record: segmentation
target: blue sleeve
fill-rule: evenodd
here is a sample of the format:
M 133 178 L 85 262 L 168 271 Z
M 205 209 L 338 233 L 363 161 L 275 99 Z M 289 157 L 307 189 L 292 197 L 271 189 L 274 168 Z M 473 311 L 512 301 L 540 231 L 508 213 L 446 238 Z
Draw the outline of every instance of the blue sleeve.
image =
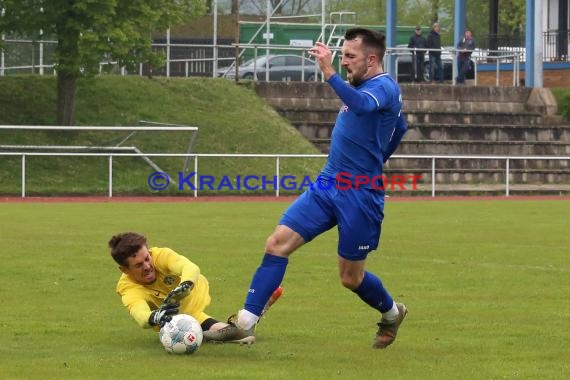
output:
M 371 93 L 360 92 L 351 86 L 344 82 L 338 73 L 336 73 L 327 80 L 329 84 L 343 102 L 350 110 L 358 115 L 360 114 L 372 112 L 378 109 L 380 105 L 377 99 L 373 97 Z
M 395 129 L 390 140 L 383 158 L 384 163 L 388 162 L 387 161 L 396 150 L 408 128 L 403 113 L 401 113 L 397 121 Z

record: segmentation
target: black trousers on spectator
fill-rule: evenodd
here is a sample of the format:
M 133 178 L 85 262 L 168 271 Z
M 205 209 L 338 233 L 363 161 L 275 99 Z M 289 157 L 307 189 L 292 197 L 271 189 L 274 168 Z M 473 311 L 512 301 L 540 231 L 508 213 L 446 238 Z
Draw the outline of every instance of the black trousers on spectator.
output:
M 412 58 L 412 79 L 413 81 L 420 82 L 424 80 L 424 67 L 425 53 L 421 52 L 414 52 Z

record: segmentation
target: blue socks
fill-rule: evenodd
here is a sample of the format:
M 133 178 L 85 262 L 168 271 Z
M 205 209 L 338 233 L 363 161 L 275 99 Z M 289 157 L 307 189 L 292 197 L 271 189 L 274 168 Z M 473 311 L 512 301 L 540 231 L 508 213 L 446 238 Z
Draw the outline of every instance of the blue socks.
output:
M 273 255 L 265 253 L 261 264 L 254 275 L 245 302 L 244 309 L 260 317 L 265 305 L 277 287 L 280 286 L 284 276 L 288 262 L 288 258 Z
M 388 291 L 384 288 L 380 279 L 373 274 L 366 271 L 363 280 L 359 287 L 353 290 L 362 300 L 373 308 L 378 310 L 382 313 L 389 311 L 393 305 L 393 300 Z
M 288 262 L 288 258 L 273 255 L 266 253 L 260 265 L 254 275 L 244 305 L 244 309 L 258 316 L 260 316 L 264 307 L 274 291 L 282 283 Z M 393 306 L 394 302 L 388 291 L 384 288 L 380 279 L 370 272 L 365 272 L 363 280 L 359 287 L 353 290 L 362 300 L 373 308 L 383 313 L 389 311 Z

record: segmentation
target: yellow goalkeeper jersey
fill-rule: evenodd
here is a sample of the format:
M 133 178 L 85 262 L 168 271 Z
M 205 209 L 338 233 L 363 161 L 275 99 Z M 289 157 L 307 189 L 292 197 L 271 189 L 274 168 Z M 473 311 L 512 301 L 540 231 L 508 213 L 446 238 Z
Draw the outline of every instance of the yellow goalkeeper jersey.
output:
M 123 304 L 129 310 L 130 314 L 139 325 L 144 328 L 150 328 L 148 320 L 152 311 L 160 306 L 169 292 L 184 281 L 192 281 L 194 286 L 190 294 L 180 301 L 180 313 L 192 315 L 201 323 L 209 317 L 204 311 L 211 301 L 209 293 L 209 285 L 207 280 L 200 272 L 200 268 L 190 260 L 170 249 L 153 247 L 149 249 L 156 272 L 156 281 L 149 285 L 142 285 L 135 282 L 123 272 L 115 289 L 120 296 Z

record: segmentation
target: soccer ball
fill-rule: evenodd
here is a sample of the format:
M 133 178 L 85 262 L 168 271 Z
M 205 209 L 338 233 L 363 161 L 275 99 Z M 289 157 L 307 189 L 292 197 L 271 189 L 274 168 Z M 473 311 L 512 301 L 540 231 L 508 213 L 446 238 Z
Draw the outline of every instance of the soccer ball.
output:
M 159 337 L 161 343 L 167 352 L 174 354 L 191 354 L 197 351 L 201 344 L 203 339 L 203 332 L 200 323 L 194 318 L 185 314 L 177 314 L 172 317 L 171 321 L 166 323 L 160 330 Z

